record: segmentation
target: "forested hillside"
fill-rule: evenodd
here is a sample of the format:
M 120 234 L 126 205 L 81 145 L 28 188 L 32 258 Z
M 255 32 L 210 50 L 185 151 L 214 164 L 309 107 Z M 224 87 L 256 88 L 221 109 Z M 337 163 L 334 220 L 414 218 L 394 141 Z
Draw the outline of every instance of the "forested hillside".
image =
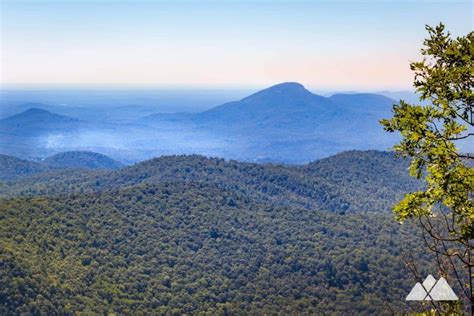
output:
M 402 255 L 407 251 L 415 252 L 423 245 L 410 226 L 396 224 L 389 211 L 390 203 L 418 185 L 402 175 L 408 165 L 388 152 L 348 152 L 303 166 L 261 165 L 197 156 L 174 156 L 158 158 L 115 171 L 102 171 L 45 173 L 1 185 L 4 197 L 0 201 L 0 283 L 10 285 L 0 289 L 0 314 L 42 313 L 47 314 L 73 314 L 77 312 L 88 314 L 180 314 L 184 313 L 233 314 L 260 314 L 349 313 L 382 315 L 404 310 L 404 298 L 414 280 L 404 267 Z M 421 267 L 429 269 L 428 258 L 418 257 Z
M 10 181 L 37 175 L 54 172 L 58 170 L 62 170 L 81 169 L 106 170 L 122 168 L 125 165 L 104 155 L 97 153 L 85 151 L 72 151 L 70 152 L 65 152 L 54 155 L 43 160 L 36 161 L 26 160 L 11 156 L 0 154 L 0 180 L 6 181 Z M 57 177 L 57 173 L 52 175 L 44 175 L 43 177 L 49 181 Z M 36 183 L 36 180 L 28 180 L 29 183 Z
M 43 164 L 55 169 L 77 168 L 90 169 L 117 169 L 125 166 L 125 165 L 106 156 L 98 153 L 85 151 L 72 151 L 60 153 L 44 159 Z
M 46 172 L 49 168 L 40 164 L 40 163 L 27 160 L 20 159 L 16 157 L 5 155 L 0 154 L 0 180 L 12 180 L 14 179 L 32 175 L 43 172 Z
M 80 194 L 86 192 L 93 192 L 145 183 L 150 184 L 174 182 L 213 184 L 221 188 L 237 191 L 257 199 L 339 212 L 389 211 L 393 203 L 402 197 L 404 193 L 415 189 L 421 184 L 407 175 L 408 162 L 395 157 L 393 153 L 374 151 L 352 151 L 343 153 L 302 166 L 246 163 L 215 158 L 208 158 L 196 155 L 166 156 L 150 160 L 112 172 L 84 172 L 67 171 L 51 172 L 12 182 L 0 184 L 0 196 L 70 194 Z

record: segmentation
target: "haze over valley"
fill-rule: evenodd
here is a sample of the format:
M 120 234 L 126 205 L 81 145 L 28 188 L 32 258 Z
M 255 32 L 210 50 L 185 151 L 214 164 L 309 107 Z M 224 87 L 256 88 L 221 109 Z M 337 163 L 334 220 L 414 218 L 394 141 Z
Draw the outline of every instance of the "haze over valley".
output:
M 377 121 L 391 116 L 391 108 L 397 101 L 381 94 L 371 93 L 337 93 L 325 96 L 314 94 L 298 83 L 278 84 L 253 93 L 242 90 L 169 91 L 125 92 L 96 92 L 90 95 L 76 91 L 53 93 L 30 92 L 22 95 L 22 90 L 10 90 L 2 93 L 2 118 L 0 122 L 0 153 L 31 159 L 41 159 L 60 152 L 84 150 L 102 153 L 127 164 L 163 155 L 178 154 L 197 154 L 257 162 L 305 163 L 346 150 L 356 149 L 363 150 L 369 149 L 388 150 L 397 140 L 397 135 L 385 133 Z M 114 94 L 118 101 L 123 94 L 123 99 L 115 104 Z M 25 101 L 29 97 L 36 98 Z M 66 101 L 68 95 L 71 101 Z

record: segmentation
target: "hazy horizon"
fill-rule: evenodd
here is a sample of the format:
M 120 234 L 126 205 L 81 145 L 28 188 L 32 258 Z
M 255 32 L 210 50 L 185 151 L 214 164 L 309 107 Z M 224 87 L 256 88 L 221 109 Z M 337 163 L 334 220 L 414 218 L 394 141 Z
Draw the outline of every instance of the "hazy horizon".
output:
M 373 87 L 357 88 L 356 85 L 339 87 L 335 86 L 315 86 L 307 85 L 303 82 L 293 81 L 282 81 L 261 85 L 194 85 L 138 84 L 110 84 L 106 83 L 102 84 L 4 84 L 0 84 L 0 91 L 44 91 L 48 90 L 69 91 L 153 91 L 157 92 L 164 91 L 243 91 L 248 92 L 257 91 L 279 84 L 287 82 L 296 82 L 302 84 L 307 89 L 316 94 L 345 93 L 368 93 L 391 92 L 410 92 L 414 93 L 415 89 L 411 86 L 401 87 Z
M 153 86 L 207 88 L 248 88 L 257 90 L 277 83 L 291 81 L 300 82 L 310 89 L 338 91 L 345 90 L 361 91 L 406 90 L 411 87 L 413 76 L 409 68 L 409 61 L 419 59 L 419 49 L 426 35 L 425 24 L 445 23 L 454 36 L 466 33 L 472 29 L 472 3 L 468 1 L 261 1 L 254 2 L 236 1 L 221 3 L 213 1 L 196 2 L 192 1 L 16 1 L 6 0 L 1 4 L 1 86 L 58 86 L 62 85 L 148 87 Z

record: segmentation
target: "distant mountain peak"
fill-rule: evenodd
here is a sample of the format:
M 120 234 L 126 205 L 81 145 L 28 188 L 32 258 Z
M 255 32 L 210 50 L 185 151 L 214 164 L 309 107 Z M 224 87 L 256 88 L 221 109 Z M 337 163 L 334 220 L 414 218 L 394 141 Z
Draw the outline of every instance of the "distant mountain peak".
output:
M 60 120 L 65 121 L 79 121 L 76 119 L 72 118 L 54 113 L 44 109 L 34 107 L 26 110 L 17 114 L 13 115 L 2 120 L 3 121 L 11 121 L 27 119 L 27 120 L 42 119 Z
M 278 90 L 299 89 L 305 89 L 305 87 L 301 84 L 297 82 L 283 82 L 285 83 L 276 84 L 266 89 L 268 90 L 272 89 L 274 90 Z
M 11 135 L 16 135 L 24 137 L 37 136 L 47 133 L 56 132 L 70 132 L 78 128 L 83 123 L 77 119 L 53 113 L 43 109 L 35 108 L 30 108 L 22 112 L 0 120 L 0 133 Z
M 49 114 L 51 115 L 54 114 L 46 110 L 39 108 L 30 108 L 18 114 Z
M 278 129 L 277 126 L 283 126 L 288 127 L 293 124 L 297 130 L 301 130 L 303 125 L 302 120 L 309 122 L 309 117 L 314 117 L 319 116 L 326 112 L 334 106 L 333 102 L 326 98 L 312 93 L 305 88 L 302 84 L 295 82 L 284 82 L 259 91 L 239 101 L 231 102 L 227 103 L 198 114 L 193 120 L 201 124 L 212 124 L 223 127 L 227 129 L 234 127 L 240 130 L 244 129 L 251 130 L 257 127 L 262 128 L 265 126 L 271 129 Z M 243 127 L 248 124 L 253 127 Z M 309 128 L 313 128 L 312 122 Z
M 386 108 L 391 109 L 393 104 L 398 102 L 388 97 L 378 94 L 370 93 L 339 93 L 333 95 L 328 98 L 336 103 L 343 105 L 354 107 L 373 107 Z
M 244 100 L 248 100 L 264 98 L 268 98 L 268 97 L 272 98 L 289 97 L 289 98 L 311 96 L 315 96 L 311 92 L 306 89 L 302 84 L 295 82 L 285 82 L 283 83 L 277 84 L 267 88 L 259 91 L 243 99 Z
M 309 92 L 302 84 L 295 82 L 285 82 L 283 83 L 277 84 L 262 90 L 256 93 L 270 92 L 275 93 L 301 92 Z

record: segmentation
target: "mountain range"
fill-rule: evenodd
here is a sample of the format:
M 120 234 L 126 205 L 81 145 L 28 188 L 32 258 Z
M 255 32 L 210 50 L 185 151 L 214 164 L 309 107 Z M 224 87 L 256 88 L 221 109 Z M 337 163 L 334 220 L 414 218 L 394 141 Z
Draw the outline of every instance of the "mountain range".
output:
M 82 119 L 73 118 L 47 111 L 53 108 L 38 103 L 33 106 L 39 106 L 0 120 L 0 148 L 3 153 L 30 159 L 40 159 L 64 151 L 93 151 L 102 153 L 122 162 L 131 163 L 157 156 L 173 154 L 197 154 L 257 162 L 304 163 L 346 150 L 357 149 L 361 150 L 370 149 L 387 150 L 397 141 L 397 136 L 384 132 L 377 120 L 391 116 L 391 108 L 396 101 L 381 95 L 373 94 L 338 94 L 326 97 L 311 93 L 300 84 L 290 82 L 276 85 L 257 92 L 238 101 L 231 102 L 197 113 L 158 113 L 133 119 L 133 115 L 127 120 L 122 118 L 116 121 L 111 118 L 134 109 L 121 107 L 108 107 L 109 116 L 103 120 L 89 118 L 94 116 L 93 111 Z

